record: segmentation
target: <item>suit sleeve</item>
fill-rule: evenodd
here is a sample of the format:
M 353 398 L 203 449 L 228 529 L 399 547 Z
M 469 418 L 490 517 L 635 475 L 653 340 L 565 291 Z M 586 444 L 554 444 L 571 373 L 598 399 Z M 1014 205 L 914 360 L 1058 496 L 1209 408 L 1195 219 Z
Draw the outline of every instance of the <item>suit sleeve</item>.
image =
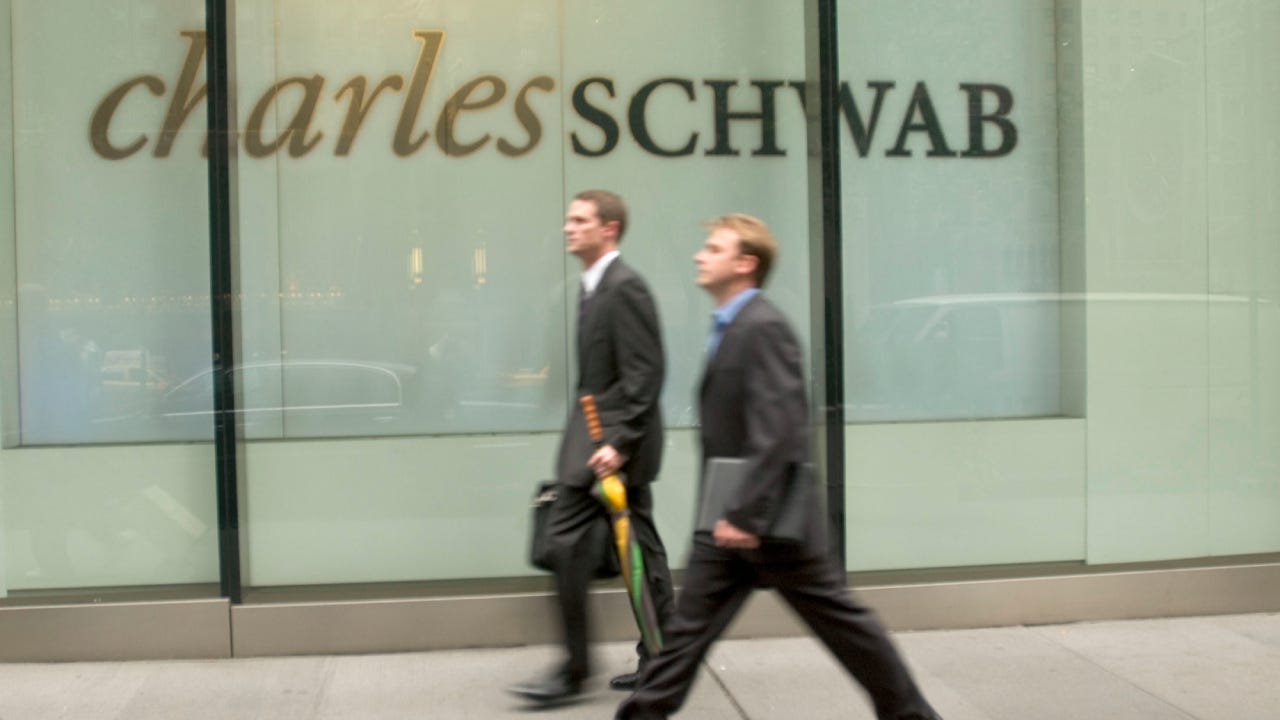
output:
M 754 328 L 746 349 L 748 355 L 744 360 L 744 408 L 747 439 L 745 456 L 749 464 L 743 489 L 737 503 L 726 514 L 726 520 L 738 528 L 759 536 L 766 533 L 780 503 L 797 454 L 797 445 L 805 442 L 808 417 L 802 366 L 802 356 L 795 336 L 783 320 L 775 320 Z
M 597 394 L 596 399 L 600 412 L 605 442 L 627 457 L 634 457 L 636 447 L 650 428 L 652 409 L 658 401 L 664 377 L 664 360 L 659 321 L 654 301 L 643 281 L 637 277 L 623 282 L 616 290 L 617 297 L 610 312 L 610 327 L 618 369 L 617 378 L 604 392 Z

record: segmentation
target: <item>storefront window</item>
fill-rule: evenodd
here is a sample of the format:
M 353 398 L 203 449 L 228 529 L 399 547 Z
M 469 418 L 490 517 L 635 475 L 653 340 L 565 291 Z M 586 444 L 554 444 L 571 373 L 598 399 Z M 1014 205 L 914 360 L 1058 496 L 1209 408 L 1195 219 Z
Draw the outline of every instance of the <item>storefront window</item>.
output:
M 706 219 L 746 211 L 769 222 L 783 245 L 768 291 L 812 349 L 810 306 L 827 291 L 811 273 L 813 183 L 806 129 L 808 22 L 804 3 L 658 0 L 636 8 L 595 0 L 310 3 L 297 0 L 241 0 L 233 14 L 238 361 L 225 372 L 239 390 L 247 586 L 526 576 L 527 504 L 536 482 L 549 476 L 564 414 L 576 402 L 573 330 L 579 266 L 564 252 L 563 209 L 577 191 L 601 186 L 625 197 L 632 213 L 621 251 L 652 285 L 662 318 L 668 371 L 662 400 L 668 433 L 656 515 L 676 565 L 687 547 L 698 470 L 696 398 L 711 305 L 691 276 Z M 1058 562 L 1108 563 L 1280 551 L 1280 385 L 1280 263 L 1276 263 L 1280 150 L 1271 128 L 1280 100 L 1274 71 L 1280 8 L 1265 0 L 891 0 L 837 2 L 840 92 L 846 544 L 850 570 Z M 205 583 L 217 578 L 210 276 L 205 22 L 199 2 L 50 3 L 11 0 L 0 8 L 0 310 L 0 590 Z
M 1266 2 L 887 2 L 851 0 L 840 5 L 841 61 L 848 78 L 844 163 L 845 297 L 849 412 L 847 549 L 853 570 L 1060 561 L 1107 563 L 1274 551 L 1280 546 L 1274 512 L 1280 499 L 1275 459 L 1273 320 L 1275 189 L 1280 152 L 1259 119 L 1271 115 L 1280 94 L 1264 68 L 1275 59 L 1270 39 L 1280 15 Z
M 240 163 L 241 240 L 246 258 L 245 355 L 248 363 L 282 363 L 278 376 L 245 381 L 246 407 L 283 408 L 274 427 L 267 412 L 249 437 L 402 436 L 315 444 L 250 443 L 248 453 L 252 585 L 526 575 L 527 505 L 535 481 L 549 476 L 564 414 L 576 400 L 572 334 L 580 268 L 564 251 L 563 215 L 573 194 L 597 186 L 621 194 L 631 211 L 620 251 L 651 285 L 661 314 L 668 371 L 662 399 L 669 440 L 658 485 L 658 517 L 674 563 L 683 557 L 696 495 L 695 400 L 711 304 L 693 282 L 692 256 L 704 237 L 702 223 L 721 212 L 744 211 L 764 216 L 785 240 L 784 256 L 771 291 L 804 329 L 809 299 L 806 156 L 803 107 L 804 23 L 802 8 L 763 1 L 744 14 L 739 2 L 649 4 L 642 12 L 601 2 L 437 3 L 405 9 L 373 2 L 320 13 L 308 2 L 238 4 L 241 117 L 268 119 L 244 129 L 275 148 Z M 340 371 L 354 396 L 340 408 L 332 378 Z
M 212 425 L 207 412 L 178 433 L 152 423 L 158 410 L 185 378 L 207 372 L 210 362 L 206 164 L 200 153 L 205 124 L 203 113 L 190 111 L 197 93 L 185 84 L 194 70 L 179 61 L 197 38 L 177 31 L 203 27 L 202 5 L 189 2 L 40 3 L 3 2 L 0 53 L 5 59 L 0 116 L 4 116 L 3 270 L 6 306 L 2 395 L 5 449 L 0 451 L 0 467 L 6 583 L 11 592 L 40 588 L 178 584 L 215 581 L 217 577 L 212 452 L 208 445 L 123 445 L 157 439 L 211 437 Z
M 1057 89 L 1054 1 L 1010 2 L 847 2 L 840 6 L 841 101 L 847 356 L 846 373 L 850 419 L 856 422 L 1057 416 L 1061 411 L 1059 297 L 1060 283 Z

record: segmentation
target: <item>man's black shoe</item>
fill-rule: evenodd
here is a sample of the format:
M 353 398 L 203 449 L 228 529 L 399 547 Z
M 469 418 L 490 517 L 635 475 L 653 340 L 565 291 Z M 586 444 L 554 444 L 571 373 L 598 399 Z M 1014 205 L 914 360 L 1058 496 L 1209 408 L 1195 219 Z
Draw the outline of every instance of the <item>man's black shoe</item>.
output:
M 638 671 L 619 675 L 614 677 L 608 682 L 611 689 L 619 691 L 634 691 L 638 685 L 639 675 Z
M 582 684 L 580 680 L 573 680 L 561 674 L 556 674 L 546 679 L 519 683 L 508 688 L 511 693 L 527 699 L 542 703 L 555 703 L 570 700 L 579 696 L 582 692 Z

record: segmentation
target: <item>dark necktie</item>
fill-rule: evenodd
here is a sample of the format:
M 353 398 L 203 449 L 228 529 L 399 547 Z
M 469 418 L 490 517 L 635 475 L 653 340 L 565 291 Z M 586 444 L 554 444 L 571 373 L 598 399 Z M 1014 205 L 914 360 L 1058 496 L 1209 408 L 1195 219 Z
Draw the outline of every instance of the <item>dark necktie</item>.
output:
M 579 292 L 577 323 L 577 338 L 580 350 L 581 346 L 584 320 L 587 306 L 590 299 L 590 293 L 587 292 L 584 286 L 580 285 Z

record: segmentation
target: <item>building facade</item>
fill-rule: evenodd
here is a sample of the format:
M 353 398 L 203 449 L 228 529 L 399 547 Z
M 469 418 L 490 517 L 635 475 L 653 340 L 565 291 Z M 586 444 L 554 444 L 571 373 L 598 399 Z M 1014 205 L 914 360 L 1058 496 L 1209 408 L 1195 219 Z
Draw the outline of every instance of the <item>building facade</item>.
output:
M 814 417 L 838 545 L 855 583 L 881 589 L 885 615 L 913 626 L 1280 608 L 1280 274 L 1279 5 L 1268 0 L 659 0 L 639 5 L 603 0 L 493 0 L 336 3 L 5 0 L 0 10 L 0 436 L 0 634 L 9 659 L 232 654 L 469 645 L 542 639 L 545 584 L 525 562 L 532 487 L 550 474 L 558 430 L 573 398 L 572 340 L 577 269 L 563 251 L 562 210 L 576 191 L 603 186 L 625 197 L 632 213 L 621 251 L 652 283 L 662 316 L 669 372 L 662 399 L 669 438 L 656 495 L 657 517 L 677 568 L 689 544 L 697 471 L 694 397 L 711 306 L 691 278 L 704 220 L 729 211 L 762 216 L 781 239 L 781 261 L 767 290 L 805 335 L 813 378 Z M 380 635 L 367 620 L 388 612 L 416 630 Z M 130 641 L 89 640 L 99 627 L 124 625 Z M 1150 587 L 1187 591 L 1153 601 Z

